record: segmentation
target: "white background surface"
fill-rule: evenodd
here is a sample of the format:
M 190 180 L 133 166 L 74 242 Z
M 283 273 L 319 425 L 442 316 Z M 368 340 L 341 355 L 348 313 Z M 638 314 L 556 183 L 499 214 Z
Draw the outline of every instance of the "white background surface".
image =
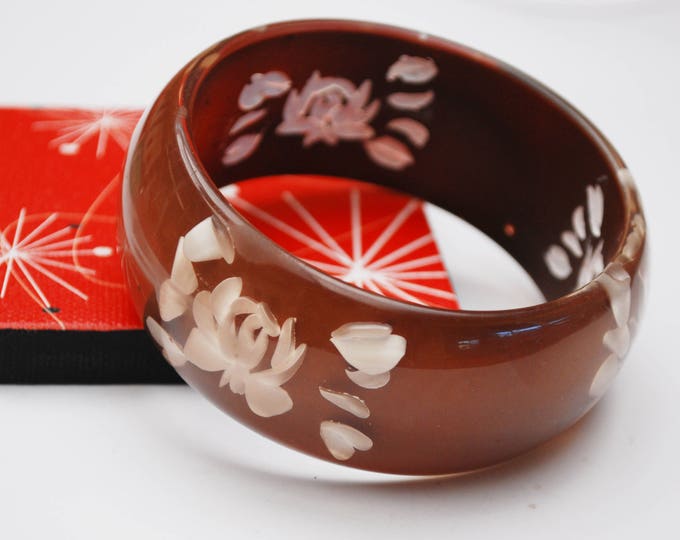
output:
M 680 448 L 678 335 L 680 194 L 677 158 L 680 147 L 680 1 L 629 0 L 327 1 L 160 2 L 152 5 L 138 1 L 76 2 L 1 2 L 0 21 L 0 104 L 146 105 L 181 65 L 207 45 L 239 30 L 278 19 L 323 16 L 362 18 L 404 25 L 464 42 L 512 63 L 547 83 L 586 113 L 613 141 L 636 176 L 646 207 L 652 243 L 651 290 L 641 332 L 623 370 L 605 399 L 576 428 L 532 453 L 497 469 L 459 478 L 418 480 L 361 473 L 312 459 L 277 446 L 237 425 L 187 388 L 131 387 L 0 387 L 0 539 L 39 538 L 346 538 L 680 538 Z

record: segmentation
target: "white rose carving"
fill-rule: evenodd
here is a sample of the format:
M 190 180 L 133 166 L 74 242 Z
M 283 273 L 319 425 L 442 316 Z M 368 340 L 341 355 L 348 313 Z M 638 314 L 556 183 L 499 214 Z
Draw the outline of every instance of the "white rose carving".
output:
M 374 131 L 370 124 L 380 108 L 380 100 L 369 101 L 372 86 L 369 80 L 364 81 L 358 88 L 349 80 L 337 77 L 322 77 L 319 72 L 315 71 L 300 92 L 294 89 L 288 95 L 283 111 L 283 120 L 276 130 L 279 135 L 304 135 L 303 146 L 309 146 L 317 142 L 322 141 L 329 145 L 336 145 L 340 139 L 351 140 L 365 140 L 373 137 Z
M 242 278 L 232 277 L 224 280 L 212 291 L 201 291 L 193 298 L 192 313 L 196 326 L 191 330 L 183 349 L 179 346 L 155 320 L 148 318 L 147 324 L 153 336 L 162 348 L 165 356 L 176 367 L 188 362 L 205 371 L 222 373 L 219 386 L 228 386 L 234 394 L 244 395 L 251 410 L 259 416 L 269 417 L 285 413 L 294 406 L 288 392 L 280 387 L 293 377 L 301 365 L 306 348 L 305 343 L 296 347 L 294 333 L 295 318 L 289 318 L 280 326 L 266 304 L 241 296 Z M 257 370 L 265 359 L 271 339 L 276 339 L 276 345 L 266 368 Z

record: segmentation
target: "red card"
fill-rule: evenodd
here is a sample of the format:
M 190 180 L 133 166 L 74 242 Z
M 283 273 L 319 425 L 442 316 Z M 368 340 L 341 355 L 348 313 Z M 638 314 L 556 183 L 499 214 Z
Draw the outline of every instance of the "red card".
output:
M 116 239 L 116 229 L 119 212 L 121 166 L 132 131 L 140 115 L 138 111 L 91 111 L 67 109 L 0 109 L 0 169 L 2 176 L 0 190 L 0 328 L 30 329 L 109 330 L 137 329 L 142 326 L 126 293 Z
M 130 110 L 26 109 L 0 109 L 0 171 L 0 328 L 15 329 L 121 330 L 142 328 L 125 290 L 116 233 L 119 210 L 121 172 L 128 141 L 141 112 Z M 224 189 L 229 199 L 255 226 L 289 251 L 335 277 L 380 294 L 420 304 L 458 309 L 457 301 L 426 220 L 421 201 L 371 184 L 342 179 L 287 176 L 249 180 Z
M 450 281 L 424 213 L 421 200 L 373 184 L 346 179 L 308 175 L 282 175 L 249 180 L 223 188 L 223 193 L 239 211 L 266 235 L 293 254 L 332 276 L 378 294 L 418 304 L 454 309 L 459 307 Z

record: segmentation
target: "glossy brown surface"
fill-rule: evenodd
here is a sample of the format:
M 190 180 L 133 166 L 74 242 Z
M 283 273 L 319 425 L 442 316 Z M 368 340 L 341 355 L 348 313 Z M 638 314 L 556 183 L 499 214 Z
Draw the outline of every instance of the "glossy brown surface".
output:
M 157 303 L 163 283 L 168 282 L 179 239 L 212 215 L 218 235 L 228 235 L 235 250 L 233 261 L 211 260 L 191 264 L 199 282 L 188 298 L 233 276 L 242 279 L 242 295 L 266 305 L 280 323 L 295 317 L 295 343 L 307 345 L 296 372 L 280 385 L 292 402 L 291 408 L 268 417 L 257 414 L 247 394 L 220 384 L 222 371 L 201 369 L 202 361 L 183 356 L 177 371 L 192 385 L 227 413 L 268 437 L 318 457 L 336 461 L 331 452 L 351 439 L 362 447 L 362 436 L 335 431 L 330 444 L 320 434 L 325 421 L 352 427 L 373 444 L 340 461 L 358 468 L 405 474 L 433 474 L 465 471 L 497 463 L 531 448 L 569 427 L 601 397 L 627 350 L 640 311 L 645 230 L 640 204 L 626 167 L 608 143 L 582 116 L 542 86 L 499 62 L 450 42 L 390 27 L 343 21 L 306 21 L 280 24 L 243 33 L 220 43 L 198 56 L 169 83 L 144 119 L 128 158 L 123 198 L 125 256 L 130 284 L 140 312 L 160 323 L 181 353 L 195 324 L 190 307 L 172 320 L 160 320 Z M 403 303 L 363 291 L 327 276 L 283 251 L 251 226 L 224 200 L 217 188 L 241 179 L 283 173 L 315 173 L 369 180 L 422 197 L 462 217 L 496 240 L 523 265 L 550 301 L 530 308 L 493 312 L 445 311 Z M 352 82 L 351 91 L 370 79 L 370 97 L 381 102 L 362 141 L 353 136 L 304 146 L 300 136 L 281 134 L 280 123 L 291 94 L 302 95 L 315 71 Z M 391 335 L 404 337 L 405 351 L 381 388 L 369 389 L 357 385 L 345 372 L 357 363 L 329 340 L 333 331 L 352 323 L 373 323 L 372 333 L 391 327 Z M 388 167 L 372 158 L 365 146 L 388 133 L 385 125 L 396 117 L 411 117 L 430 132 L 427 144 L 418 148 L 405 138 L 388 153 Z M 244 102 L 243 92 L 257 74 L 283 73 L 274 96 Z M 390 68 L 404 55 L 435 63 L 436 75 L 390 77 Z M 322 397 L 319 387 L 355 397 L 371 411 L 362 419 Z M 256 150 L 225 167 L 224 154 L 244 131 L 260 138 Z M 390 106 L 390 95 L 433 93 L 430 103 L 415 108 Z M 267 109 L 254 126 L 232 135 L 234 123 L 248 111 Z M 347 109 L 351 94 L 336 97 L 329 81 L 324 98 Z M 589 283 L 574 292 L 580 273 Z M 271 355 L 278 338 L 272 335 L 267 356 Z M 265 367 L 251 367 L 253 375 Z

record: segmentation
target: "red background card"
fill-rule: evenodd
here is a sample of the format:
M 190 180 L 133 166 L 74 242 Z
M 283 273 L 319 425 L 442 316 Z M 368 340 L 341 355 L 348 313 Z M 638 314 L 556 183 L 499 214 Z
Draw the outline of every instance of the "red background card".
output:
M 340 178 L 298 175 L 282 175 L 248 180 L 225 187 L 222 191 L 230 202 L 252 223 L 273 240 L 301 259 L 333 276 L 375 293 L 413 303 L 458 310 L 458 303 L 424 213 L 422 200 L 369 183 Z
M 68 109 L 0 109 L 0 192 L 0 327 L 22 329 L 121 330 L 142 327 L 127 296 L 116 241 L 116 229 L 119 212 L 121 168 L 130 136 L 140 115 L 139 111 L 92 111 Z

